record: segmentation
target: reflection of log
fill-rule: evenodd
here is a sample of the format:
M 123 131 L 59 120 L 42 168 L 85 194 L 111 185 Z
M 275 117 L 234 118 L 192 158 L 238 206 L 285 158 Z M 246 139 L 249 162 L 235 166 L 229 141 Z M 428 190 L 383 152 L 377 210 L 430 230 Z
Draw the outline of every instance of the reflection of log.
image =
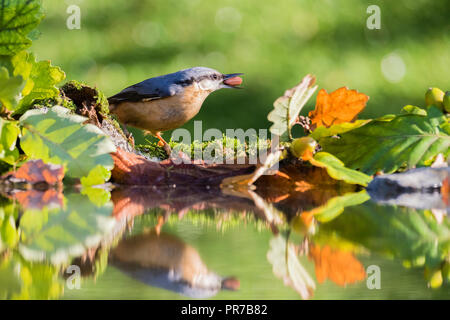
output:
M 204 298 L 212 296 L 216 294 L 222 289 L 229 289 L 236 290 L 239 286 L 239 280 L 232 278 L 223 278 L 213 272 L 209 271 L 207 267 L 202 260 L 197 250 L 176 237 L 165 233 L 158 235 L 152 232 L 147 232 L 121 241 L 110 253 L 110 259 L 112 264 L 116 266 L 125 273 L 149 285 L 160 287 L 192 297 L 200 298 Z
M 164 185 L 144 185 L 128 186 L 124 185 L 116 187 L 112 192 L 111 198 L 114 203 L 114 216 L 118 219 L 126 217 L 130 218 L 142 214 L 150 209 L 159 208 L 169 212 L 177 212 L 180 216 L 189 210 L 223 209 L 225 211 L 253 212 L 257 217 L 265 220 L 265 215 L 262 209 L 253 203 L 253 197 L 248 195 L 248 190 L 239 190 L 227 189 L 221 190 L 218 184 L 203 184 L 204 179 L 211 182 L 216 176 L 207 174 L 203 177 L 198 178 L 200 183 L 181 183 L 170 186 Z M 289 165 L 285 165 L 280 170 L 283 175 L 271 175 L 263 176 L 257 180 L 255 184 L 257 188 L 254 192 L 268 203 L 273 203 L 287 215 L 292 216 L 304 210 L 309 210 L 314 207 L 322 205 L 331 198 L 345 192 L 354 191 L 356 187 L 352 185 L 342 184 L 330 178 L 323 168 Z M 161 181 L 166 181 L 167 170 L 158 163 L 154 163 L 156 169 L 161 176 Z M 188 182 L 193 177 L 184 175 L 178 171 L 179 177 L 172 176 L 168 179 L 180 179 L 184 176 Z
M 142 214 L 151 209 L 159 208 L 169 213 L 176 211 L 180 217 L 189 210 L 222 209 L 226 211 L 253 212 L 258 212 L 254 205 L 252 200 L 240 197 L 224 195 L 218 187 L 210 188 L 206 186 L 194 186 L 162 187 L 140 186 L 125 186 L 114 189 L 111 194 L 111 198 L 114 204 L 114 209 L 113 214 L 117 219 L 130 218 Z

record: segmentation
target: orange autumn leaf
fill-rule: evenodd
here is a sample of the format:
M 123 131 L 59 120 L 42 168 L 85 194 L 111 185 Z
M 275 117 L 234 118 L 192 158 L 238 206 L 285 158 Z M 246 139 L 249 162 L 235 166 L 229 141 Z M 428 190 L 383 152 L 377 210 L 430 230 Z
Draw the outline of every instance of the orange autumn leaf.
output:
M 354 121 L 359 113 L 364 109 L 369 98 L 368 96 L 355 90 L 350 90 L 346 87 L 342 87 L 329 94 L 323 89 L 320 90 L 317 97 L 315 110 L 310 112 L 309 115 L 313 129 L 322 126 L 329 127 L 335 124 L 337 124 Z
M 315 261 L 315 270 L 317 281 L 322 284 L 327 278 L 329 279 L 338 285 L 342 286 L 364 280 L 366 275 L 363 265 L 349 252 L 338 250 L 333 250 L 328 246 L 321 247 L 313 244 L 309 246 L 309 256 Z

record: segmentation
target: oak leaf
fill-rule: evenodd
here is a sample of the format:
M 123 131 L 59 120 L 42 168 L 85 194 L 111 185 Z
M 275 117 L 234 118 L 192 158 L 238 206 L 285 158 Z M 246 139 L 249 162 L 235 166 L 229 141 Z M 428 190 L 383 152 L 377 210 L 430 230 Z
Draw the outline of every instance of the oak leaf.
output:
M 315 128 L 322 126 L 329 127 L 336 124 L 354 121 L 359 113 L 364 109 L 369 98 L 368 96 L 355 90 L 350 90 L 346 87 L 342 87 L 329 94 L 323 89 L 320 90 L 317 96 L 315 110 L 308 113 L 311 120 L 312 127 Z

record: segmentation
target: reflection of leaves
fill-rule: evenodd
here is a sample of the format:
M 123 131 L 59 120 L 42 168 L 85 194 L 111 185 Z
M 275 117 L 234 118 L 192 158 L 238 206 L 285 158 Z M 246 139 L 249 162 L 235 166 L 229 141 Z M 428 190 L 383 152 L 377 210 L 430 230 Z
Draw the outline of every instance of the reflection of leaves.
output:
M 315 261 L 315 272 L 318 283 L 323 283 L 328 278 L 338 285 L 343 286 L 361 281 L 365 278 L 365 271 L 363 265 L 349 252 L 338 250 L 333 250 L 328 246 L 321 247 L 317 245 L 310 245 L 309 250 L 309 256 Z
M 308 161 L 315 166 L 322 167 L 326 169 L 329 175 L 333 178 L 337 180 L 342 180 L 348 183 L 353 184 L 359 184 L 365 186 L 372 180 L 371 177 L 361 172 L 351 169 L 345 167 L 342 161 L 341 161 L 333 155 L 326 152 L 320 152 L 315 154 L 313 158 Z
M 286 91 L 283 96 L 279 97 L 274 103 L 274 110 L 271 111 L 268 116 L 268 120 L 274 123 L 269 130 L 274 134 L 280 136 L 283 141 L 289 140 L 291 136 L 290 132 L 292 127 L 296 121 L 300 111 L 317 88 L 317 86 L 314 86 L 315 78 L 311 75 L 306 75 L 298 85 Z
M 111 216 L 112 210 L 112 206 L 109 202 L 101 207 L 94 206 L 87 197 L 79 194 L 69 194 L 66 198 L 66 203 L 64 208 L 60 209 L 44 209 L 39 212 L 32 210 L 26 210 L 22 218 L 20 226 L 22 231 L 22 242 L 19 246 L 19 250 L 26 259 L 35 261 L 47 259 L 54 263 L 59 263 L 67 261 L 71 256 L 75 256 L 83 254 L 87 248 L 96 246 L 101 240 L 106 235 L 111 231 L 115 224 L 115 220 Z
M 433 159 L 437 154 L 442 153 L 446 156 L 450 155 L 450 127 L 444 115 L 436 107 L 430 107 L 426 116 L 411 114 L 405 114 L 397 116 L 390 121 L 380 120 L 374 120 L 363 126 L 342 134 L 340 139 L 330 138 L 324 138 L 319 141 L 324 150 L 333 154 L 344 162 L 346 166 L 371 174 L 379 170 L 389 173 L 394 171 L 406 164 L 408 168 L 418 165 L 424 165 L 426 161 Z
M 33 29 L 38 25 L 43 17 L 40 6 L 40 0 L 11 0 L 9 1 L 2 1 L 0 4 L 0 55 L 11 55 L 30 46 L 32 41 L 28 36 Z
M 363 110 L 369 98 L 369 97 L 362 93 L 359 93 L 355 90 L 350 90 L 345 87 L 342 87 L 329 94 L 323 89 L 320 90 L 317 96 L 315 110 L 310 112 L 309 116 L 311 119 L 311 123 L 314 128 L 322 126 L 329 127 L 335 124 L 338 124 L 346 122 L 350 122 L 356 119 L 357 114 Z
M 55 106 L 49 110 L 31 110 L 25 113 L 19 120 L 24 127 L 21 142 L 21 146 L 25 153 L 32 158 L 39 158 L 47 162 L 59 164 L 63 164 L 67 166 L 67 175 L 71 177 L 82 177 L 88 175 L 92 169 L 99 165 L 103 166 L 108 169 L 113 169 L 113 162 L 109 153 L 115 151 L 115 147 L 111 140 L 98 128 L 91 124 L 81 125 L 87 118 L 76 115 L 69 114 L 69 110 L 59 106 Z
M 41 183 L 45 183 L 52 186 L 62 183 L 62 180 L 64 176 L 64 171 L 63 167 L 56 165 L 50 164 L 46 164 L 41 160 L 30 160 L 20 167 L 17 171 L 11 174 L 17 179 L 25 181 L 30 184 Z
M 365 190 L 355 193 L 350 193 L 332 198 L 325 204 L 319 207 L 313 209 L 309 211 L 305 211 L 301 214 L 301 218 L 305 221 L 310 221 L 309 217 L 314 217 L 320 222 L 327 222 L 332 220 L 341 214 L 347 206 L 348 207 L 358 205 L 363 203 L 370 199 L 370 197 Z M 293 223 L 295 223 L 295 219 L 300 219 L 300 215 L 294 219 Z
M 285 285 L 288 285 L 298 292 L 303 299 L 307 299 L 311 297 L 315 289 L 315 283 L 311 277 L 300 263 L 298 257 L 292 244 L 289 244 L 285 238 L 280 235 L 270 240 L 270 249 L 267 255 L 268 260 L 273 266 L 273 273 L 279 278 L 283 279 Z
M 41 209 L 45 207 L 52 207 L 50 208 L 58 207 L 62 207 L 64 197 L 61 190 L 56 190 L 51 188 L 44 191 L 37 190 L 31 189 L 32 190 L 19 191 L 14 193 L 14 197 L 20 204 L 23 208 L 30 209 Z
M 20 132 L 20 130 L 15 121 L 8 121 L 0 118 L 0 159 L 10 164 L 14 164 L 19 156 L 19 152 L 16 147 L 16 141 Z
M 58 298 L 63 292 L 63 283 L 58 278 L 58 268 L 47 264 L 35 263 L 31 263 L 24 260 L 20 255 L 13 253 L 0 258 L 0 299 L 37 299 L 41 300 L 54 299 Z
M 19 239 L 19 233 L 16 226 L 16 221 L 18 214 L 18 209 L 17 205 L 13 204 L 9 204 L 0 206 L 0 253 L 4 251 L 7 248 L 13 248 L 17 243 Z
M 379 206 L 367 201 L 364 205 L 346 208 L 345 212 L 335 219 L 327 223 L 321 224 L 320 233 L 331 234 L 362 245 L 373 252 L 384 254 L 398 259 L 412 261 L 424 256 L 427 264 L 435 265 L 439 263 L 443 256 L 450 254 L 450 219 L 445 219 L 440 223 L 430 214 L 412 209 L 401 209 L 389 206 Z

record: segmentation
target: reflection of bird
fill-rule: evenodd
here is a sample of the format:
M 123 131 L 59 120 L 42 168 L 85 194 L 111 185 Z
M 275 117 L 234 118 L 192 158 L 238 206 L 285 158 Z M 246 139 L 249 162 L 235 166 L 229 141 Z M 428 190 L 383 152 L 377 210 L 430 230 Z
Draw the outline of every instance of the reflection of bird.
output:
M 124 124 L 146 130 L 151 134 L 157 137 L 165 147 L 166 151 L 170 151 L 168 145 L 161 136 L 160 132 L 177 128 L 183 125 L 197 114 L 207 96 L 212 92 L 222 88 L 235 88 L 242 83 L 242 79 L 236 74 L 223 74 L 213 69 L 202 67 L 194 67 L 165 75 L 148 79 L 125 89 L 108 99 L 111 112 L 117 115 L 119 121 Z
M 223 289 L 237 290 L 239 286 L 239 280 L 232 278 L 224 278 L 209 270 L 202 260 L 199 254 L 195 249 L 174 236 L 162 233 L 158 236 L 155 232 L 144 232 L 144 233 L 121 241 L 111 252 L 111 263 L 125 273 L 149 285 L 158 287 L 177 292 L 184 295 L 195 298 L 205 298 L 213 296 Z

